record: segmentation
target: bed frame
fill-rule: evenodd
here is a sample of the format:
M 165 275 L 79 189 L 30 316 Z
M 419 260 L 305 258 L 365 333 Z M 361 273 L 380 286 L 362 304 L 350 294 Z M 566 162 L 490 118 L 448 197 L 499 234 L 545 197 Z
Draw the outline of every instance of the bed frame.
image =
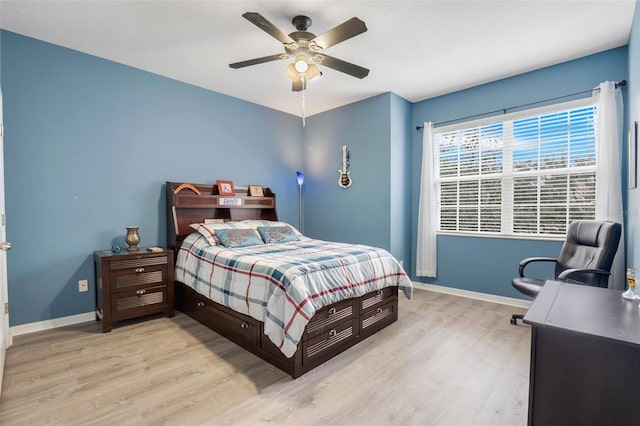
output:
M 294 379 L 309 371 L 396 321 L 398 317 L 398 287 L 390 287 L 330 305 L 316 312 L 306 327 L 294 357 L 286 358 L 264 333 L 263 323 L 210 300 L 180 282 L 175 281 L 177 308 L 208 327 L 292 376 Z M 264 188 L 262 197 L 249 196 L 246 188 L 237 188 L 234 196 L 220 196 L 216 185 L 166 182 L 167 244 L 176 253 L 185 237 L 195 231 L 189 225 L 193 223 L 202 223 L 204 219 L 245 220 L 249 219 L 278 220 L 275 195 L 269 188 Z

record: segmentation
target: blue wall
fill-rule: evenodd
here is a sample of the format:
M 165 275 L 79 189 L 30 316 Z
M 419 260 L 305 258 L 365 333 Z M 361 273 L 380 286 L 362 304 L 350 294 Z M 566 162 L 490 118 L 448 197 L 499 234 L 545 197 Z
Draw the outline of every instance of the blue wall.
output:
M 636 246 L 636 242 L 640 241 L 640 189 L 636 188 L 628 190 L 628 204 L 626 228 L 627 256 L 627 263 L 629 267 L 640 268 L 640 250 Z M 629 68 L 628 75 L 634 77 L 640 75 L 640 11 L 636 3 L 630 40 L 628 48 L 629 62 Z M 630 78 L 628 88 L 628 122 L 640 121 L 640 82 L 634 78 Z
M 440 122 L 552 98 L 591 89 L 606 80 L 615 81 L 628 79 L 627 47 L 621 47 L 590 56 L 476 87 L 413 104 L 413 125 L 422 125 L 425 121 Z M 557 257 L 562 242 L 451 236 L 440 235 L 438 239 L 438 276 L 434 279 L 418 279 L 421 281 L 446 286 L 510 297 L 524 298 L 510 285 L 511 279 L 518 274 L 518 263 L 523 257 L 544 256 Z M 412 229 L 417 229 L 418 196 L 419 190 L 422 149 L 422 131 L 413 134 L 412 169 Z M 415 257 L 415 234 L 411 246 Z M 546 275 L 551 277 L 551 268 L 546 268 Z
M 390 251 L 398 259 L 403 260 L 405 271 L 411 271 L 411 193 L 409 189 L 411 185 L 411 142 L 412 138 L 411 123 L 411 103 L 392 93 L 391 100 L 391 131 L 389 143 L 390 147 L 390 240 Z
M 164 245 L 166 238 L 164 210 L 164 181 L 213 182 L 217 179 L 231 179 L 237 185 L 259 184 L 272 188 L 277 195 L 280 220 L 297 223 L 297 188 L 294 172 L 303 165 L 303 130 L 297 117 L 54 45 L 2 31 L 2 87 L 4 95 L 7 237 L 13 244 L 8 260 L 10 323 L 16 325 L 89 312 L 94 310 L 93 251 L 108 248 L 116 241 L 123 245 L 125 226 L 139 226 L 143 246 Z M 78 279 L 90 279 L 91 292 L 78 293 Z
M 356 242 L 389 248 L 389 171 L 388 142 L 390 130 L 389 105 L 390 93 L 314 115 L 308 119 L 305 131 L 305 172 L 309 178 L 304 190 L 304 213 L 305 233 L 314 238 L 345 242 Z M 346 190 L 338 186 L 339 171 L 341 164 L 343 145 L 347 145 L 351 155 L 350 166 L 352 186 Z
M 304 190 L 305 234 L 315 238 L 364 244 L 385 248 L 400 260 L 406 259 L 410 252 L 409 239 L 410 195 L 408 191 L 409 177 L 410 135 L 408 129 L 410 125 L 410 103 L 391 93 L 381 95 L 315 115 L 307 120 L 305 135 L 305 170 L 309 179 Z M 350 168 L 353 185 L 347 189 L 339 188 L 338 182 L 342 145 L 347 145 L 351 154 Z

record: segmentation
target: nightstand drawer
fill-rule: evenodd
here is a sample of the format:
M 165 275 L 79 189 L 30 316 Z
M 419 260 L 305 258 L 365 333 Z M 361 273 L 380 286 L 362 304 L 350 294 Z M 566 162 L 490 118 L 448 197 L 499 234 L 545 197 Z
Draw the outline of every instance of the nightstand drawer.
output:
M 156 312 L 158 308 L 167 305 L 167 285 L 160 285 L 142 289 L 129 291 L 116 294 L 111 296 L 112 308 L 112 315 L 113 319 L 121 319 L 131 317 L 135 317 L 142 314 L 147 310 Z
M 111 280 L 113 284 L 110 289 L 112 293 L 130 290 L 155 284 L 166 284 L 167 267 L 163 265 L 162 266 L 138 267 L 134 269 L 130 269 L 118 270 L 111 272 L 112 277 Z
M 109 269 L 112 271 L 123 269 L 131 269 L 142 268 L 155 265 L 164 265 L 168 264 L 168 257 L 166 253 L 158 255 L 138 255 L 134 258 L 128 259 L 111 260 L 109 263 Z

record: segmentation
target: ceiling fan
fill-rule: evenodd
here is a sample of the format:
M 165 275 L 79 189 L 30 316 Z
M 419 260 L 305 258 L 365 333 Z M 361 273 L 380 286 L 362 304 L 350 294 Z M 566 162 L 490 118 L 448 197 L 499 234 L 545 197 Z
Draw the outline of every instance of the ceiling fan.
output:
M 367 27 L 363 21 L 355 17 L 318 36 L 307 31 L 311 25 L 312 21 L 309 17 L 300 15 L 293 18 L 292 22 L 297 30 L 287 35 L 258 13 L 248 12 L 241 15 L 282 43 L 286 52 L 229 64 L 230 67 L 236 69 L 272 61 L 295 57 L 295 62 L 288 66 L 284 74 L 293 80 L 292 91 L 300 91 L 306 88 L 307 81 L 322 75 L 316 65 L 325 66 L 361 79 L 369 75 L 369 70 L 354 64 L 327 55 L 323 53 L 325 49 L 367 31 Z

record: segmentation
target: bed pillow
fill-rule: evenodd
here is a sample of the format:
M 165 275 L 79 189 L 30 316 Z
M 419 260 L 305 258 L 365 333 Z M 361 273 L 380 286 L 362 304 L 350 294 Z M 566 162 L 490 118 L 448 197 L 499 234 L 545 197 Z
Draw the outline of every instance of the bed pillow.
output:
M 216 245 L 220 244 L 218 237 L 214 234 L 216 229 L 250 229 L 257 230 L 258 227 L 273 227 L 288 226 L 294 231 L 292 232 L 300 238 L 298 239 L 306 239 L 296 228 L 285 222 L 264 220 L 245 220 L 241 221 L 227 221 L 223 223 L 196 223 L 189 225 L 207 239 L 208 243 L 212 245 Z
M 293 229 L 289 226 L 274 226 L 266 227 L 262 226 L 257 228 L 264 243 L 269 244 L 283 243 L 285 242 L 298 241 L 300 240 L 299 236 L 295 234 Z
M 244 221 L 228 222 L 226 223 L 233 223 L 239 228 L 249 228 L 256 229 L 259 227 L 275 227 L 286 226 L 290 227 L 293 231 L 293 233 L 299 236 L 303 235 L 293 226 L 285 222 L 278 221 L 262 220 L 242 220 Z
M 235 222 L 231 221 L 223 222 L 212 222 L 212 220 L 220 220 L 218 219 L 205 219 L 205 223 L 196 223 L 189 225 L 194 229 L 204 236 L 211 245 L 218 245 L 219 243 L 218 237 L 214 234 L 216 229 L 246 229 L 250 227 L 244 225 L 240 222 Z
M 222 245 L 228 248 L 235 248 L 256 245 L 261 244 L 259 245 L 265 244 L 255 230 L 251 229 L 216 229 L 215 234 Z
M 218 237 L 215 235 L 215 231 L 216 227 L 221 226 L 221 224 L 214 224 L 194 223 L 194 224 L 189 225 L 204 237 L 210 245 L 218 245 L 219 243 Z

